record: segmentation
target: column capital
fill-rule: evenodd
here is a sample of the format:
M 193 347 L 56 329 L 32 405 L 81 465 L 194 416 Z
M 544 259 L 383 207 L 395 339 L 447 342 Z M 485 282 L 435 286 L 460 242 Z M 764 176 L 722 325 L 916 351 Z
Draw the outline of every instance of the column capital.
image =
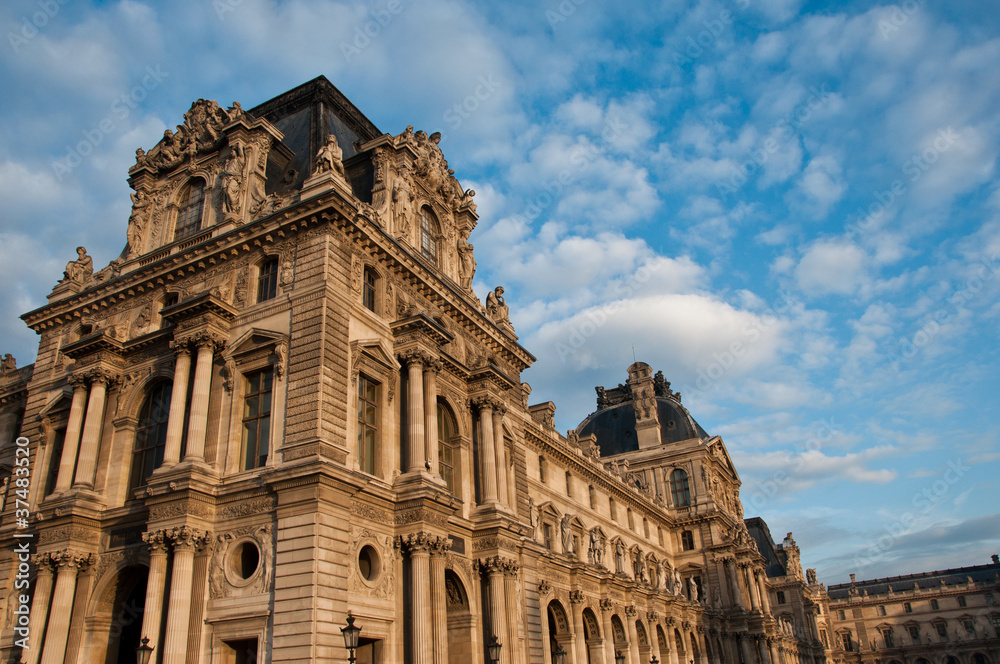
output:
M 207 544 L 211 537 L 210 532 L 192 528 L 188 526 L 184 525 L 165 532 L 165 537 L 173 542 L 173 546 L 176 551 L 190 550 L 197 551 L 202 549 Z
M 647 611 L 646 615 L 647 621 L 655 623 L 658 619 L 658 613 L 655 611 Z
M 624 612 L 627 617 L 632 618 L 636 618 L 638 615 L 638 611 L 635 605 L 626 605 L 624 608 Z
M 502 556 L 492 556 L 477 560 L 477 565 L 480 572 L 488 576 L 511 574 L 516 574 L 519 568 L 516 562 Z
M 97 562 L 97 557 L 93 554 L 83 554 L 79 552 L 68 549 L 61 550 L 63 551 L 49 552 L 39 555 L 39 559 L 45 561 L 55 572 L 70 571 L 76 573 L 84 571 L 89 567 Z
M 399 359 L 403 365 L 408 367 L 414 365 L 427 366 L 432 365 L 435 361 L 440 362 L 424 350 L 417 348 L 411 348 L 401 351 L 397 354 Z
M 600 600 L 599 605 L 600 609 L 606 612 L 610 612 L 614 610 L 614 602 L 610 599 L 606 598 Z
M 163 530 L 149 531 L 142 533 L 142 540 L 149 548 L 151 554 L 160 553 L 166 553 L 169 547 L 169 537 L 167 531 Z
M 43 574 L 51 575 L 53 574 L 53 570 L 50 553 L 41 553 L 34 556 L 32 561 L 36 568 L 38 574 Z
M 538 583 L 538 591 L 539 595 L 544 596 L 549 595 L 552 591 L 552 586 L 544 579 Z
M 502 413 L 506 412 L 506 406 L 501 400 L 491 395 L 482 395 L 469 398 L 470 407 L 476 410 L 481 411 L 488 408 L 495 412 L 500 411 Z
M 445 557 L 452 545 L 452 541 L 447 537 L 438 537 L 432 541 L 430 550 L 432 557 Z
M 198 349 L 205 347 L 210 347 L 213 351 L 218 351 L 224 349 L 228 340 L 221 334 L 216 332 L 205 330 L 199 330 L 175 337 L 172 343 L 172 347 L 176 351 L 181 348 L 188 348 L 189 353 L 192 346 Z
M 418 532 L 405 535 L 401 535 L 396 538 L 396 546 L 401 550 L 405 551 L 411 555 L 418 554 L 427 554 L 444 555 L 451 546 L 451 541 L 447 537 L 443 537 L 424 532 Z
M 180 339 L 173 339 L 169 341 L 169 348 L 174 351 L 175 355 L 190 355 L 191 351 L 190 346 L 190 338 L 182 338 Z
M 582 604 L 585 600 L 584 594 L 582 590 L 573 590 L 569 592 L 569 597 L 571 604 Z
M 78 372 L 72 374 L 68 377 L 67 382 L 74 387 L 76 391 L 81 389 L 85 390 L 88 388 L 90 380 L 86 372 Z

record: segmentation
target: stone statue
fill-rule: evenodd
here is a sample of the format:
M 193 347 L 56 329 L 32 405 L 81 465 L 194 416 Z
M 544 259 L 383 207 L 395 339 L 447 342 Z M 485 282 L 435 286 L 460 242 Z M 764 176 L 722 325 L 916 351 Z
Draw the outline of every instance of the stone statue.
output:
M 473 253 L 474 246 L 468 242 L 469 231 L 463 231 L 458 240 L 457 244 L 457 248 L 460 260 L 461 273 L 460 274 L 460 286 L 467 291 L 472 291 L 472 281 L 476 270 L 477 264 Z
M 698 588 L 696 583 L 693 577 L 689 577 L 688 582 L 688 586 L 689 594 L 691 601 L 695 602 L 699 601 L 699 597 Z
M 14 357 L 9 353 L 6 353 L 0 361 L 0 374 L 10 374 L 17 370 L 16 361 Z
M 222 179 L 223 199 L 223 211 L 228 214 L 238 214 L 240 205 L 240 195 L 243 186 L 244 168 L 246 161 L 244 148 L 240 143 L 236 143 L 224 164 Z
M 159 147 L 159 151 L 156 162 L 156 166 L 160 168 L 166 168 L 179 163 L 182 157 L 181 148 L 172 130 L 168 129 L 164 131 L 163 138 Z
M 574 553 L 572 539 L 572 531 L 570 526 L 572 518 L 570 514 L 565 514 L 561 520 L 560 524 L 563 553 L 570 554 Z
M 590 532 L 590 543 L 589 554 L 590 562 L 597 566 L 603 566 L 604 542 L 601 532 L 596 528 Z
M 657 589 L 661 586 L 661 569 L 659 564 L 654 561 L 652 565 L 652 575 L 651 582 L 654 588 Z
M 528 511 L 529 525 L 532 529 L 533 532 L 536 529 L 537 525 L 537 509 L 536 509 L 533 497 L 529 497 L 528 506 Z
M 141 189 L 131 194 L 133 206 L 128 225 L 127 232 L 128 255 L 132 256 L 141 253 L 142 236 L 147 220 L 147 209 L 152 202 L 145 191 Z
M 626 556 L 626 548 L 624 542 L 620 539 L 616 541 L 615 550 L 616 573 L 621 574 L 625 574 Z
M 673 595 L 673 589 L 671 569 L 666 561 L 660 561 L 660 572 L 659 576 L 661 580 L 663 589 Z
M 811 585 L 816 584 L 817 580 L 816 570 L 812 568 L 807 568 L 806 572 L 807 583 Z
M 69 281 L 82 284 L 93 274 L 93 258 L 87 255 L 85 247 L 81 246 L 76 248 L 78 258 L 66 264 L 63 281 Z
M 673 593 L 675 596 L 679 596 L 683 594 L 683 583 L 678 569 L 676 567 L 673 572 Z
M 322 146 L 317 155 L 316 173 L 322 173 L 330 171 L 334 171 L 346 179 L 344 168 L 342 163 L 343 151 L 339 146 L 335 135 L 331 133 L 327 137 L 326 143 Z
M 409 179 L 409 168 L 404 164 L 400 168 L 397 176 L 394 180 L 392 196 L 393 214 L 393 232 L 398 237 L 406 236 L 409 232 L 412 204 L 414 196 Z M 458 248 L 461 254 L 461 243 Z
M 502 286 L 498 286 L 487 296 L 486 303 L 487 314 L 497 323 L 510 323 L 509 316 L 509 309 L 503 296 L 504 290 Z

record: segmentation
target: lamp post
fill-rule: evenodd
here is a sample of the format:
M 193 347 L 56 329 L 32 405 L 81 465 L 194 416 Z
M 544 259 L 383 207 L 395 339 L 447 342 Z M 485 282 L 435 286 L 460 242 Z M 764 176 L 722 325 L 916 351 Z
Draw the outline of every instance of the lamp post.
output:
M 615 661 L 615 664 L 624 664 L 625 660 L 625 655 L 621 651 L 616 649 L 614 657 Z
M 659 661 L 655 654 L 651 657 L 650 664 L 659 664 Z
M 341 628 L 344 638 L 345 646 L 349 651 L 349 662 L 352 664 L 356 661 L 355 652 L 358 646 L 361 628 L 354 625 L 355 619 L 349 610 L 347 618 L 347 625 Z
M 154 648 L 148 645 L 150 640 L 146 637 L 141 638 L 141 645 L 136 648 L 136 654 L 137 664 L 149 664 Z
M 488 656 L 489 659 L 492 664 L 496 664 L 500 659 L 500 653 L 502 645 L 496 635 L 492 635 L 487 646 Z
M 565 664 L 567 652 L 560 643 L 556 642 L 555 647 L 552 651 L 552 658 L 553 664 Z

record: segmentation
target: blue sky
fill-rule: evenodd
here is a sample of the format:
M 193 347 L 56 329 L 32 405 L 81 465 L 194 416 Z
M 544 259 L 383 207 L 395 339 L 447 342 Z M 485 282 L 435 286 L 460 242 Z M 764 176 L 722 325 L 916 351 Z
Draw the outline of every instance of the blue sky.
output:
M 575 427 L 594 407 L 594 386 L 623 383 L 633 356 L 663 371 L 705 430 L 723 436 L 741 474 L 746 515 L 763 515 L 777 539 L 793 530 L 808 565 L 827 583 L 986 562 L 1000 547 L 996 473 L 1000 432 L 997 326 L 1000 316 L 1000 183 L 996 173 L 1000 134 L 1000 20 L 989 2 L 811 3 L 787 0 L 464 2 L 460 0 L 103 2 L 35 0 L 2 3 L 0 130 L 0 352 L 12 352 L 22 365 L 33 359 L 37 337 L 16 317 L 40 305 L 81 243 L 102 267 L 121 252 L 130 205 L 126 178 L 136 147 L 151 148 L 199 97 L 251 107 L 323 73 L 386 133 L 407 127 L 443 132 L 442 150 L 464 186 L 476 189 L 481 222 L 473 234 L 479 268 L 474 286 L 480 296 L 502 283 L 521 341 L 539 360 L 522 378 L 533 386 L 533 401 L 554 400 L 560 429 Z

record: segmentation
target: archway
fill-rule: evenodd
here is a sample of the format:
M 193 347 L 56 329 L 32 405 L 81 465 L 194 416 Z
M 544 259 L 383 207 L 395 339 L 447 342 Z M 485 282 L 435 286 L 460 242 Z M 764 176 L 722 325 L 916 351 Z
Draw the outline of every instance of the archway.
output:
M 547 606 L 547 613 L 549 641 L 545 646 L 548 650 L 550 661 L 554 661 L 551 656 L 557 645 L 569 654 L 572 649 L 572 635 L 570 629 L 570 625 L 567 614 L 561 603 L 557 600 L 553 599 Z
M 691 657 L 695 664 L 703 664 L 700 656 L 700 650 L 697 637 L 692 631 L 689 635 L 691 647 Z
M 584 635 L 586 646 L 587 662 L 582 664 L 598 664 L 604 661 L 603 641 L 599 627 L 599 623 L 595 614 L 589 607 L 583 609 L 583 619 Z
M 620 651 L 627 654 L 629 645 L 626 630 L 620 618 L 616 615 L 612 615 L 611 619 L 613 643 L 614 643 L 614 651 Z
M 471 606 L 466 588 L 459 577 L 451 570 L 445 570 L 445 582 L 447 611 L 448 664 L 467 664 L 474 659 L 475 652 L 472 647 L 475 642 L 475 621 L 471 611 Z
M 101 593 L 96 611 L 85 619 L 88 632 L 92 633 L 96 651 L 91 661 L 103 661 L 107 664 L 134 664 L 136 655 L 135 651 L 140 644 L 148 577 L 148 568 L 140 564 L 122 568 Z M 99 651 L 103 645 L 103 659 Z

